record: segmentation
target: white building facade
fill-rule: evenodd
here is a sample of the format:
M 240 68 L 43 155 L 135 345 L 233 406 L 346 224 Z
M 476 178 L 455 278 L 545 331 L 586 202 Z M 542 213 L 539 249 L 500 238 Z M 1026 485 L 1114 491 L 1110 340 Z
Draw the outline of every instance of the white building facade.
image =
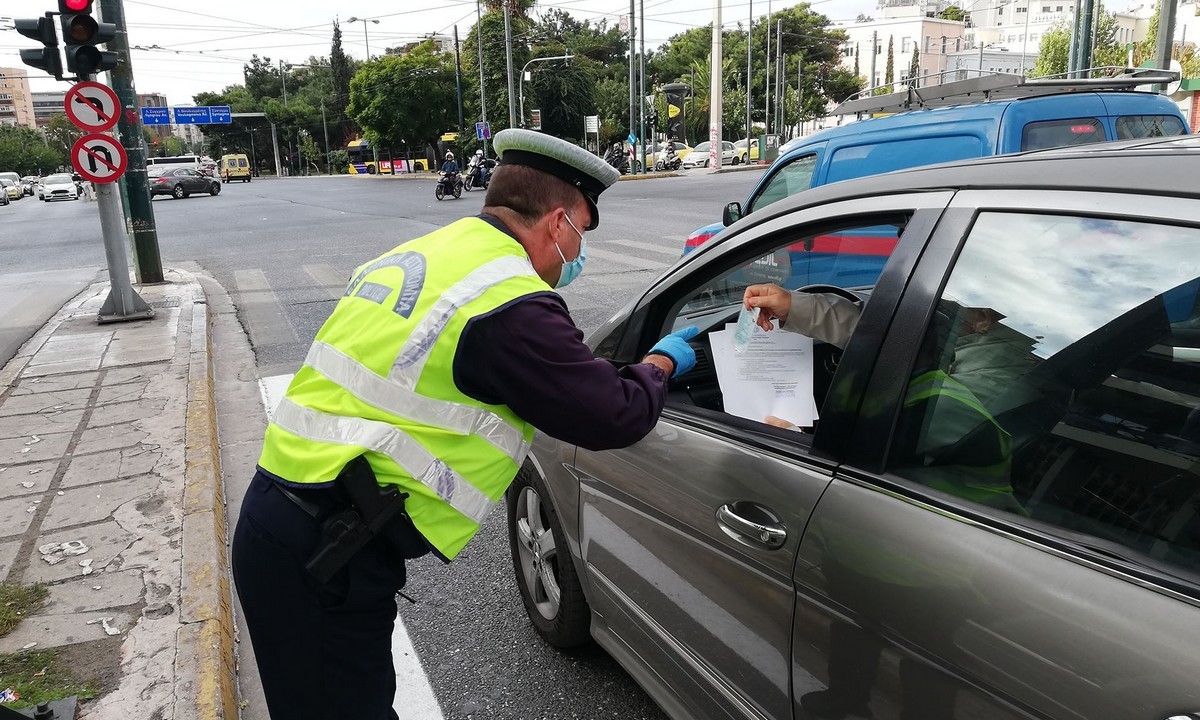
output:
M 924 85 L 937 84 L 942 73 L 947 69 L 949 55 L 971 47 L 967 38 L 967 23 L 936 18 L 937 11 L 926 5 L 899 5 L 894 1 L 879 7 L 879 17 L 859 22 L 834 25 L 847 34 L 849 40 L 841 46 L 841 67 L 853 71 L 857 52 L 859 76 L 865 78 L 867 87 L 878 87 L 885 84 L 889 39 L 893 48 L 894 84 L 908 83 L 914 51 L 918 52 L 919 82 Z

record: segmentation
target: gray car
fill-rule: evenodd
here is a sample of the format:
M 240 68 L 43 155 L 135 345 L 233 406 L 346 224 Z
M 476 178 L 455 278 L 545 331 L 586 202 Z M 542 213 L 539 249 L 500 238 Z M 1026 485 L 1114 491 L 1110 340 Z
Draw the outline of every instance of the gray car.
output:
M 507 498 L 514 571 L 530 619 L 547 643 L 563 647 L 598 641 L 673 719 L 822 718 L 1154 720 L 1200 717 L 1200 212 L 1200 139 L 1139 141 L 1012 156 L 896 173 L 821 187 L 783 201 L 732 225 L 726 240 L 685 257 L 589 339 L 598 358 L 636 363 L 664 332 L 695 324 L 697 367 L 671 382 L 661 420 L 647 438 L 624 450 L 595 452 L 539 435 Z M 862 308 L 845 348 L 812 342 L 812 391 L 802 384 L 774 387 L 776 415 L 819 409 L 819 420 L 799 432 L 733 413 L 716 377 L 711 336 L 737 319 L 745 286 L 768 281 L 799 292 L 838 293 Z

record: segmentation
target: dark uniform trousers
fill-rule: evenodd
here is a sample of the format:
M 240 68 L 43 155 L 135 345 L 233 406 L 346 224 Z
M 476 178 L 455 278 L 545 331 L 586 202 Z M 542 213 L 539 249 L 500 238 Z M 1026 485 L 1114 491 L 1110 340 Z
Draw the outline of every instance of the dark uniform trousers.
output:
M 396 686 L 391 650 L 391 638 L 397 611 L 395 594 L 405 583 L 404 558 L 382 537 L 374 538 L 325 584 L 318 583 L 304 567 L 322 541 L 321 520 L 346 506 L 332 489 L 288 490 L 318 510 L 316 518 L 283 493 L 270 477 L 257 472 L 243 502 L 232 545 L 232 570 L 254 650 L 270 715 L 273 720 L 334 720 L 341 717 L 359 720 L 397 720 L 393 707 Z

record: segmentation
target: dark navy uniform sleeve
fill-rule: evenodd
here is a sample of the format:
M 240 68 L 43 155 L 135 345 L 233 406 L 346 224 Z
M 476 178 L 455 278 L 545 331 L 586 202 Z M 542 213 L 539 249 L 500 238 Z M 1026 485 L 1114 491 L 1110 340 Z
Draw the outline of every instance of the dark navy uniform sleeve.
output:
M 620 366 L 594 357 L 559 296 L 548 293 L 521 299 L 469 322 L 461 337 L 453 371 L 456 385 L 463 393 L 484 403 L 507 405 L 524 420 L 557 439 L 595 451 L 629 446 L 648 434 L 657 421 L 664 404 L 667 379 L 661 368 L 646 364 Z

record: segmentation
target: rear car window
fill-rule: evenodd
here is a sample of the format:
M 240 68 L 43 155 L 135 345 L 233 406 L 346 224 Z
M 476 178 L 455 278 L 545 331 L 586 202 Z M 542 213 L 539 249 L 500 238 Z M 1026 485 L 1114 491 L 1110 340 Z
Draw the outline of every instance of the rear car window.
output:
M 797 158 L 781 168 L 775 174 L 759 194 L 751 202 L 747 212 L 752 212 L 797 193 L 810 188 L 816 164 L 816 154 L 811 154 Z
M 1107 141 L 1101 120 L 1094 118 L 1076 118 L 1074 119 L 1061 119 L 1028 123 L 1023 129 L 1021 149 L 1023 151 L 1080 145 Z
M 1118 140 L 1171 136 L 1188 134 L 1181 120 L 1177 117 L 1169 115 L 1136 115 L 1132 116 L 1121 116 L 1116 119 L 1116 132 Z

